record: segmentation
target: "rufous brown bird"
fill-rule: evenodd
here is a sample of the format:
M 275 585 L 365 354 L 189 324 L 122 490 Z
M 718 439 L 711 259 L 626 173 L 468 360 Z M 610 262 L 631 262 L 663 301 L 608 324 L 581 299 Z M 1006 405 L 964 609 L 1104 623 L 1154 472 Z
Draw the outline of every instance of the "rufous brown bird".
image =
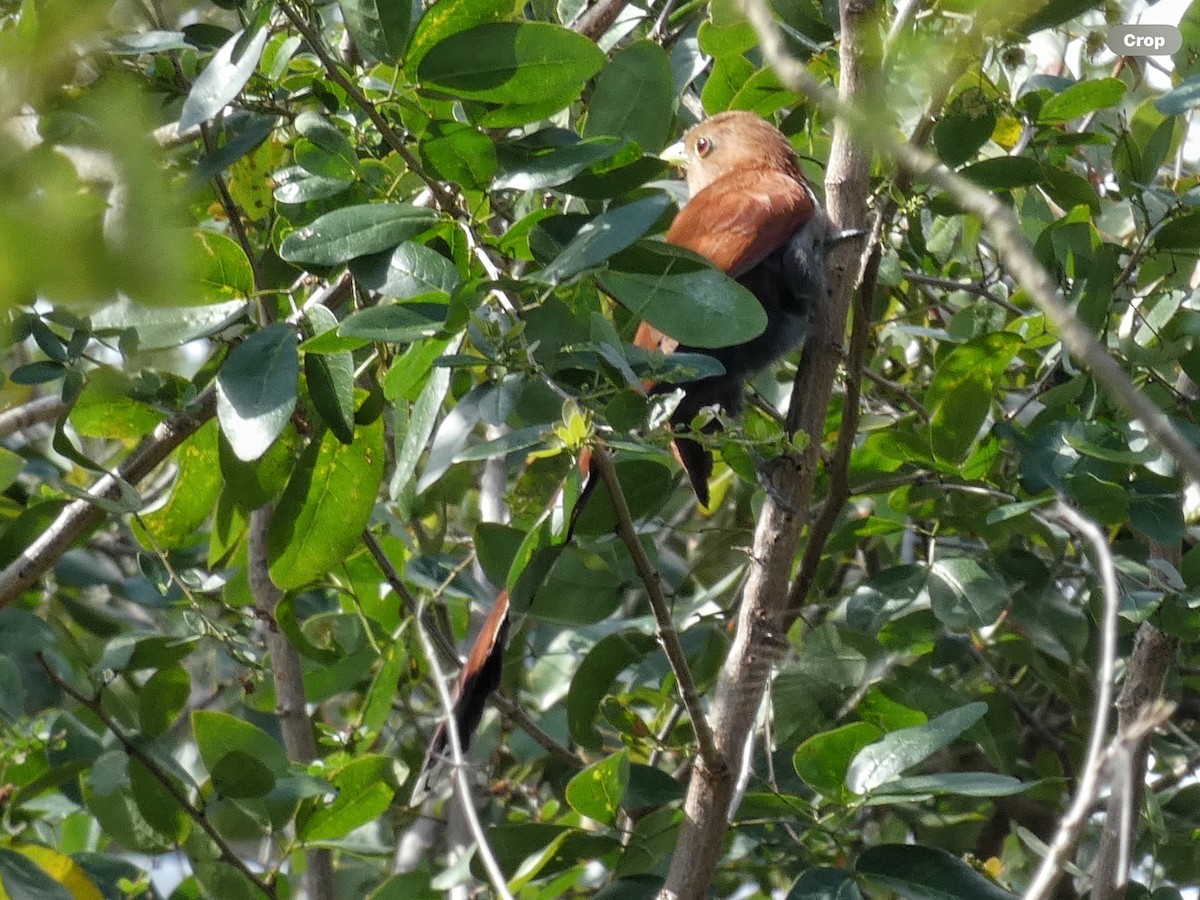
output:
M 754 294 L 768 316 L 764 332 L 747 343 L 715 349 L 685 348 L 643 321 L 633 341 L 642 348 L 707 354 L 722 363 L 726 373 L 680 385 L 653 385 L 653 393 L 682 389 L 684 395 L 669 420 L 675 431 L 688 426 L 704 407 L 718 406 L 731 416 L 741 411 L 744 381 L 799 345 L 806 335 L 814 307 L 827 293 L 825 253 L 830 231 L 819 201 L 801 173 L 791 145 L 778 129 L 752 112 L 724 112 L 693 127 L 662 156 L 684 166 L 691 198 L 671 224 L 666 241 L 699 253 Z M 676 436 L 673 447 L 702 506 L 708 507 L 713 458 L 707 448 L 691 437 Z
M 721 362 L 725 373 L 681 384 L 648 384 L 652 394 L 680 389 L 683 396 L 669 419 L 674 431 L 686 430 L 704 407 L 718 406 L 731 416 L 740 412 L 745 380 L 799 345 L 804 339 L 814 307 L 827 295 L 825 251 L 831 236 L 818 199 L 802 175 L 790 143 L 778 129 L 754 113 L 736 111 L 719 114 L 693 127 L 662 156 L 684 167 L 691 198 L 671 224 L 666 241 L 698 253 L 748 289 L 763 306 L 768 322 L 763 334 L 743 344 L 715 349 L 687 348 L 643 321 L 633 342 L 644 349 L 703 353 Z M 508 595 L 501 592 L 458 677 L 453 715 L 464 750 L 481 718 L 486 700 L 499 684 L 504 643 L 508 627 Z M 708 506 L 712 453 L 695 438 L 676 433 L 672 444 L 701 505 Z M 425 768 L 444 754 L 449 736 L 444 722 L 435 734 Z M 596 480 L 593 475 L 576 505 L 574 520 Z

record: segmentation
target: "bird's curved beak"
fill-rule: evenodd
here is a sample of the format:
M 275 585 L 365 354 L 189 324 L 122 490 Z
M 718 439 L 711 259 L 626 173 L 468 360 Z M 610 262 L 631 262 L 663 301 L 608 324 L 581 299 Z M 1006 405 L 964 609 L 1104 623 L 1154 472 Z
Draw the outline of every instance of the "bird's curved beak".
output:
M 666 148 L 659 154 L 659 158 L 673 165 L 681 168 L 685 168 L 688 162 L 688 158 L 683 140 L 674 143 Z

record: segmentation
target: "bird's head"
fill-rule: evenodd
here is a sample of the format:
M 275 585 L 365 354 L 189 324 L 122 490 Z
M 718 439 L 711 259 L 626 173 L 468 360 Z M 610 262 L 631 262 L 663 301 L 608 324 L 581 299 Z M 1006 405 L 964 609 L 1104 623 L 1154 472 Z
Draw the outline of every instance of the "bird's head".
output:
M 698 124 L 685 133 L 682 139 L 664 150 L 660 157 L 684 169 L 692 196 L 730 172 L 765 168 L 779 170 L 802 180 L 793 149 L 785 136 L 774 126 L 756 114 L 743 111 L 732 111 L 719 114 Z

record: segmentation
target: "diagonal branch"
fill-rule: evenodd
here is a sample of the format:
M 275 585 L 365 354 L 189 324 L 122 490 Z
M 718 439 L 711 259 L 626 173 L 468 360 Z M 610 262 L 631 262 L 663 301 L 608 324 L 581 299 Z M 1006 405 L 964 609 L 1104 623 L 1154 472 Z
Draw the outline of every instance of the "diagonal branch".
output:
M 191 802 L 175 781 L 166 774 L 158 763 L 132 738 L 124 733 L 123 729 L 106 711 L 98 698 L 87 696 L 75 688 L 56 672 L 45 657 L 39 651 L 36 658 L 52 682 L 61 690 L 96 716 L 121 745 L 126 754 L 143 765 L 146 769 L 180 807 L 205 833 L 212 840 L 224 862 L 236 869 L 266 896 L 272 899 L 278 895 L 273 883 L 262 879 L 241 859 L 207 817 L 204 811 Z
M 605 484 L 611 498 L 617 521 L 618 534 L 630 553 L 637 571 L 646 589 L 655 616 L 660 641 L 677 682 L 682 699 L 691 719 L 699 747 L 700 757 L 706 767 L 713 769 L 723 766 L 723 758 L 719 753 L 701 703 L 698 691 L 670 613 L 670 608 L 662 589 L 661 576 L 653 566 L 638 539 L 631 512 L 618 479 L 611 455 L 603 448 L 597 448 L 592 454 L 591 459 Z
M 41 578 L 73 544 L 102 522 L 108 513 L 86 499 L 76 499 L 65 507 L 51 525 L 0 573 L 0 608 L 4 607 Z M 94 483 L 88 493 L 100 499 L 118 500 L 121 494 L 121 483 L 138 484 L 160 464 L 184 441 L 216 414 L 215 390 L 205 391 L 193 409 L 157 426 L 151 436 L 144 440 L 117 469 L 116 473 L 105 474 Z

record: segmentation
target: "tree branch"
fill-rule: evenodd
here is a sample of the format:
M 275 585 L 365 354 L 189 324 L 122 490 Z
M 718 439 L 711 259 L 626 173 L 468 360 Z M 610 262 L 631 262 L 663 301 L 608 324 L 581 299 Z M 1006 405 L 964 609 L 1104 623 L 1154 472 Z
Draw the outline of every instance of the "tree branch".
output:
M 1097 570 L 1100 577 L 1104 603 L 1100 637 L 1100 656 L 1096 677 L 1096 695 L 1087 755 L 1072 805 L 1062 819 L 1045 857 L 1024 895 L 1024 900 L 1045 900 L 1050 897 L 1076 844 L 1102 786 L 1100 780 L 1114 687 L 1119 600 L 1115 562 L 1105 536 L 1095 524 L 1065 503 L 1060 503 L 1055 515 L 1091 544 Z
M 17 432 L 35 425 L 55 420 L 69 409 L 69 405 L 58 396 L 48 396 L 35 399 L 14 408 L 0 412 L 0 441 Z
M 816 318 L 793 385 L 791 405 L 787 414 L 788 430 L 807 434 L 809 441 L 801 452 L 781 458 L 769 476 L 773 482 L 758 521 L 734 639 L 718 680 L 711 721 L 721 761 L 714 769 L 701 757 L 694 768 L 684 806 L 685 817 L 660 900 L 699 900 L 706 895 L 720 855 L 736 785 L 733 777 L 754 724 L 774 661 L 782 649 L 792 567 L 812 495 L 828 403 L 839 367 L 849 305 L 865 261 L 852 242 L 842 242 L 829 253 L 831 293 L 828 304 L 816 304 Z M 866 221 L 865 199 L 869 194 L 870 152 L 851 142 L 846 126 L 837 124 L 826 179 L 828 212 L 836 230 L 862 228 Z M 877 48 L 871 48 L 876 3 L 872 0 L 841 0 L 841 92 L 847 101 L 875 80 Z M 743 0 L 743 10 L 753 22 L 771 21 L 771 13 L 760 0 Z M 768 42 L 760 27 L 760 38 L 765 52 Z
M 88 500 L 78 499 L 68 504 L 49 527 L 0 573 L 0 608 L 4 607 L 36 582 L 78 540 L 104 520 L 106 512 Z M 94 483 L 89 493 L 96 498 L 114 500 L 121 496 L 121 481 L 136 485 L 161 463 L 184 441 L 216 414 L 215 391 L 209 388 L 202 393 L 195 407 L 156 427 L 152 435 L 141 443 L 118 468 L 115 474 L 105 474 Z
M 306 765 L 318 758 L 312 723 L 309 719 L 300 654 L 277 625 L 276 609 L 285 594 L 271 580 L 268 567 L 267 538 L 272 512 L 269 505 L 254 510 L 250 517 L 248 540 L 248 580 L 258 614 L 265 623 L 265 641 L 271 660 L 271 671 L 276 697 L 275 715 L 279 723 L 288 759 Z M 334 881 L 332 851 L 322 848 L 305 849 L 304 889 L 310 900 L 331 900 L 337 895 Z
M 998 198 L 943 166 L 936 158 L 909 143 L 894 138 L 888 130 L 879 128 L 876 120 L 846 102 L 846 94 L 839 99 L 831 89 L 817 81 L 805 66 L 789 56 L 768 7 L 762 0 L 744 0 L 746 13 L 759 37 L 764 55 L 785 86 L 805 96 L 852 131 L 856 140 L 874 148 L 911 176 L 941 188 L 966 212 L 976 215 L 992 240 L 1006 268 L 1055 327 L 1064 345 L 1091 373 L 1128 415 L 1142 422 L 1148 432 L 1192 479 L 1200 481 L 1200 451 L 1151 400 L 1142 394 L 1083 322 L 1074 315 L 1027 241 L 1012 210 Z
M 123 729 L 104 709 L 98 698 L 86 696 L 61 677 L 51 666 L 42 653 L 34 654 L 50 679 L 59 689 L 86 708 L 112 733 L 127 755 L 141 763 L 154 778 L 189 817 L 199 826 L 218 848 L 222 860 L 237 870 L 269 898 L 277 896 L 274 884 L 262 878 L 249 868 L 207 818 L 204 812 L 192 803 L 176 783 L 138 743 L 124 733 Z
M 709 769 L 715 770 L 726 764 L 717 747 L 702 706 L 697 688 L 670 613 L 669 605 L 662 591 L 661 577 L 651 563 L 638 539 L 631 512 L 618 479 L 611 455 L 603 448 L 596 448 L 591 458 L 610 495 L 616 516 L 618 534 L 629 551 L 637 571 L 646 589 L 657 624 L 658 636 L 678 685 L 681 697 L 691 719 L 699 748 L 701 762 Z

